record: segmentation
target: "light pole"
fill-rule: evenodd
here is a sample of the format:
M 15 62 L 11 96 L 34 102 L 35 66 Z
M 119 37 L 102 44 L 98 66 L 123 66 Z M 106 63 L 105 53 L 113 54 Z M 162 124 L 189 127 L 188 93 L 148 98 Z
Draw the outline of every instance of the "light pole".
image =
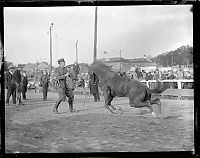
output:
M 52 34 L 53 22 L 52 22 L 50 26 L 50 76 L 52 72 Z
M 76 63 L 78 63 L 78 49 L 77 51 L 78 39 L 75 45 L 76 49 Z

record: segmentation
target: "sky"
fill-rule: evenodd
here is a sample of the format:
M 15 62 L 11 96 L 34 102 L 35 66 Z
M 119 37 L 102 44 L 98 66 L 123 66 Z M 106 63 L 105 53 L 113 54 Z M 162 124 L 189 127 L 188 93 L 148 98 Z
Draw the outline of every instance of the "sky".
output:
M 92 63 L 93 59 L 94 41 L 94 26 L 95 6 L 67 6 L 65 7 L 4 7 L 4 51 L 6 60 L 15 63 L 13 64 L 25 63 L 34 63 L 37 61 L 50 61 L 50 46 L 49 42 L 50 36 L 49 31 L 50 25 L 53 21 L 52 35 L 53 41 L 53 65 L 57 65 L 57 59 L 64 58 L 67 64 L 71 64 L 75 62 L 76 58 L 76 51 L 75 44 L 78 39 L 77 51 L 78 49 L 78 62 Z M 146 55 L 156 56 L 167 51 L 175 50 L 177 48 L 184 45 L 188 45 L 193 46 L 193 13 L 190 11 L 191 5 L 156 5 L 144 5 L 142 6 L 98 6 L 97 47 L 97 59 L 104 58 L 119 57 L 120 51 L 123 58 L 138 58 L 143 57 L 144 53 Z M 104 53 L 105 50 L 107 54 Z

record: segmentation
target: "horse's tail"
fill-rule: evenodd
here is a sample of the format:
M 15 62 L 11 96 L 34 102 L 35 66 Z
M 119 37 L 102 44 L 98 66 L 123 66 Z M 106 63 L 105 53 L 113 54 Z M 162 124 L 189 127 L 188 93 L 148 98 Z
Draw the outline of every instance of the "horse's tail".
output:
M 161 82 L 157 80 L 156 84 L 157 82 L 157 86 L 153 89 L 150 89 L 149 87 L 150 92 L 153 93 L 161 94 L 162 93 L 167 89 L 170 87 L 170 83 L 162 82 Z

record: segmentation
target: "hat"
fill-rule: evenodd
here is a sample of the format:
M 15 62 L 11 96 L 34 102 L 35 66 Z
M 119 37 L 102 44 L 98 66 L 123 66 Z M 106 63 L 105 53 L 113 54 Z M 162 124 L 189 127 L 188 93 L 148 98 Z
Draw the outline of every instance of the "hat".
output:
M 61 58 L 57 60 L 58 64 L 61 62 L 65 62 L 64 58 Z
M 11 64 L 8 68 L 9 69 L 15 68 L 15 66 Z
M 23 68 L 23 65 L 22 64 L 18 64 L 18 68 Z

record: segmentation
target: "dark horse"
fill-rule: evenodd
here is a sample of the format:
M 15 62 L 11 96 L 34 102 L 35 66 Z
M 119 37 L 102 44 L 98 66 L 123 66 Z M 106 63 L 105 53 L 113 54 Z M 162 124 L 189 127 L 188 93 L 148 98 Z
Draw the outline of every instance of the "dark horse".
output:
M 17 104 L 19 105 L 23 105 L 23 104 L 21 100 L 22 85 L 21 82 L 21 75 L 20 70 L 15 70 L 13 74 L 12 82 L 13 80 L 13 82 L 16 86 L 16 90 Z
M 112 101 L 115 96 L 120 96 L 118 97 L 127 96 L 129 99 L 129 103 L 131 107 L 139 108 L 144 107 L 148 107 L 153 116 L 158 118 L 163 117 L 162 111 L 161 108 L 161 103 L 159 98 L 152 99 L 152 93 L 157 93 L 157 94 L 161 93 L 166 90 L 169 86 L 169 84 L 167 83 L 160 84 L 162 83 L 157 81 L 158 85 L 155 89 L 150 89 L 144 84 L 136 80 L 130 79 L 123 77 L 119 76 L 116 72 L 111 71 L 111 68 L 104 64 L 99 62 L 97 62 L 90 65 L 89 70 L 89 74 L 95 73 L 99 79 L 100 83 L 100 87 L 103 92 L 105 100 L 105 109 L 109 109 L 113 114 L 122 109 L 120 109 L 111 104 Z M 161 114 L 157 115 L 155 114 L 153 109 L 152 104 L 156 104 L 158 105 L 159 113 Z

